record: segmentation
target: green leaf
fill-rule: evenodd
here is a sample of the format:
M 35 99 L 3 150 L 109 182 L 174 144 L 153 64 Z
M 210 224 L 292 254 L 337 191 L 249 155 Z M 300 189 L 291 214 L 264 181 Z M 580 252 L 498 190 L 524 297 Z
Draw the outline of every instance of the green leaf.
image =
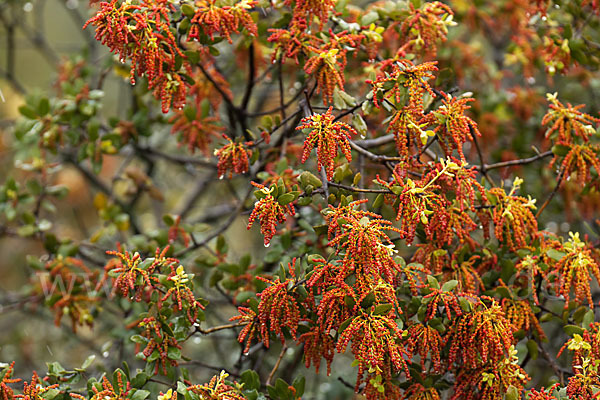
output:
M 307 206 L 311 204 L 312 202 L 312 197 L 308 196 L 306 196 L 299 199 L 298 200 L 297 204 L 300 206 Z
M 256 371 L 251 370 L 247 370 L 241 373 L 241 380 L 244 384 L 244 389 L 249 390 L 260 390 L 261 383 L 260 382 L 260 378 Z
M 146 344 L 148 341 L 148 339 L 140 335 L 133 335 L 129 338 L 132 342 L 142 344 Z
M 177 392 L 184 395 L 188 392 L 186 385 L 183 382 L 179 381 L 177 383 Z
M 370 11 L 362 16 L 360 20 L 360 25 L 363 26 L 367 26 L 373 23 L 379 19 L 379 14 L 375 11 Z
M 375 294 L 372 292 L 370 292 L 361 300 L 360 305 L 361 307 L 366 309 L 367 308 L 371 307 L 375 301 Z
M 168 350 L 167 355 L 169 359 L 174 360 L 179 360 L 181 357 L 181 350 L 175 347 L 169 347 Z
M 293 193 L 285 193 L 278 197 L 278 202 L 281 206 L 285 206 L 290 203 L 294 201 L 296 197 Z
M 241 291 L 235 296 L 236 304 L 245 304 L 246 301 L 253 297 L 255 293 L 251 291 Z
M 558 156 L 566 156 L 570 150 L 571 148 L 571 146 L 556 144 L 551 148 L 552 153 Z
M 222 254 L 227 253 L 228 249 L 228 247 L 226 243 L 225 238 L 223 235 L 219 235 L 217 239 L 217 241 L 216 248 L 218 252 Z
M 26 237 L 32 236 L 37 230 L 35 226 L 31 224 L 30 224 L 19 227 L 17 230 L 17 233 L 19 236 Z
M 344 296 L 344 301 L 345 305 L 349 308 L 353 308 L 354 307 L 356 303 L 354 298 L 351 296 L 348 295 Z
M 447 282 L 446 282 L 442 285 L 441 290 L 445 292 L 451 292 L 457 286 L 459 282 L 456 280 L 451 280 Z
M 387 303 L 384 304 L 380 304 L 376 306 L 372 314 L 375 315 L 382 315 L 388 313 L 391 309 L 393 304 Z
M 287 397 L 288 391 L 289 391 L 288 386 L 289 386 L 283 379 L 279 378 L 275 381 L 275 385 L 276 391 L 278 395 L 284 398 Z
M 368 128 L 366 123 L 360 114 L 359 115 L 358 113 L 353 115 L 352 120 L 352 124 L 357 131 L 362 137 L 366 136 L 368 132 Z
M 179 76 L 183 79 L 190 85 L 194 85 L 195 83 L 194 79 L 190 76 L 184 73 L 178 73 Z
M 322 181 L 316 176 L 310 172 L 309 171 L 305 171 L 300 175 L 299 179 L 301 186 L 304 187 L 308 185 L 312 185 L 314 188 L 318 188 L 322 186 Z
M 538 358 L 539 352 L 538 346 L 536 342 L 533 340 L 529 340 L 526 345 L 528 350 L 528 352 L 532 359 L 535 360 Z
M 555 316 L 550 313 L 545 313 L 547 314 L 543 314 L 539 319 L 540 322 L 547 322 L 553 319 L 554 317 Z
M 350 317 L 341 323 L 338 329 L 338 333 L 340 333 L 344 331 L 351 323 L 353 321 L 353 317 Z
M 279 396 L 277 391 L 274 386 L 268 385 L 267 387 L 267 391 L 270 398 L 273 399 L 279 399 Z
M 341 109 L 339 110 L 345 109 L 346 105 L 346 104 L 343 98 L 340 94 L 340 91 L 336 86 L 333 93 L 333 102 L 336 109 Z
M 50 106 L 48 98 L 42 97 L 38 103 L 37 112 L 39 116 L 44 116 L 49 113 L 50 109 Z
M 546 253 L 548 257 L 549 257 L 556 261 L 559 261 L 567 254 L 554 249 L 548 249 Z
M 301 376 L 296 378 L 292 384 L 292 385 L 296 390 L 296 395 L 297 397 L 301 397 L 304 393 L 306 380 L 304 376 Z
M 138 389 L 137 389 L 130 398 L 132 400 L 143 400 L 147 398 L 150 394 L 150 392 L 146 390 Z
M 430 275 L 427 275 L 427 278 L 429 286 L 434 289 L 440 289 L 440 287 L 439 283 L 436 278 Z
M 503 298 L 510 298 L 512 297 L 510 291 L 506 287 L 500 286 L 495 289 L 498 294 Z
M 165 224 L 166 225 L 170 227 L 174 225 L 175 223 L 175 221 L 172 215 L 168 214 L 164 214 L 166 215 L 163 215 L 162 219 Z
M 193 65 L 198 63 L 200 59 L 199 55 L 197 51 L 189 50 L 188 50 L 184 52 L 185 55 L 190 64 L 194 64 Z
M 563 327 L 565 333 L 572 337 L 573 336 L 576 334 L 582 335 L 584 331 L 584 329 L 579 326 L 573 325 L 567 325 Z
M 95 359 L 96 356 L 94 355 L 90 355 L 90 356 L 86 358 L 86 359 L 83 363 L 81 367 L 81 369 L 85 370 L 86 369 L 92 364 Z
M 181 10 L 184 15 L 191 18 L 192 17 L 195 15 L 196 10 L 191 5 L 187 4 L 183 4 L 181 7 Z
M 139 372 L 131 381 L 131 383 L 134 388 L 140 388 L 145 385 L 149 378 L 149 376 L 144 372 Z
M 470 312 L 472 311 L 472 307 L 470 302 L 466 299 L 464 297 L 460 297 L 459 300 L 459 304 L 462 310 L 466 312 Z
M 30 119 L 37 119 L 38 116 L 37 115 L 35 111 L 30 107 L 26 105 L 23 105 L 18 108 L 19 113 L 25 117 L 29 118 Z
M 272 116 L 268 115 L 266 115 L 261 118 L 261 125 L 266 131 L 270 132 L 272 129 L 274 125 L 273 119 Z
M 383 205 L 384 199 L 384 194 L 378 194 L 373 203 L 372 208 L 374 209 L 378 209 Z
M 518 389 L 514 386 L 511 385 L 506 392 L 505 399 L 506 400 L 518 400 L 520 399 L 520 395 Z
M 61 392 L 60 389 L 56 388 L 52 388 L 41 394 L 42 399 L 51 400 L 57 397 L 60 393 Z
M 591 310 L 588 310 L 584 316 L 582 321 L 582 325 L 584 329 L 589 329 L 590 325 L 594 322 L 595 315 L 594 310 L 590 309 Z
M 150 363 L 157 360 L 160 356 L 160 353 L 156 349 L 150 354 L 151 355 L 147 357 L 146 362 Z

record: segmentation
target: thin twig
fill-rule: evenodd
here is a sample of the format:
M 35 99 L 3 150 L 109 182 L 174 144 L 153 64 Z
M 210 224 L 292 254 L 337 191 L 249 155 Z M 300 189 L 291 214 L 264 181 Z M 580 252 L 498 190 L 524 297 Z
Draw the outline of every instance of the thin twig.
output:
M 553 151 L 545 151 L 547 152 L 540 153 L 535 156 L 527 158 L 512 160 L 485 165 L 485 170 L 488 171 L 494 169 L 512 166 L 525 165 L 542 159 L 553 155 Z M 476 166 L 476 169 L 480 169 L 482 167 Z
M 279 93 L 280 109 L 282 121 L 286 119 L 284 91 L 283 76 L 283 65 L 282 61 L 283 53 L 282 54 L 279 58 L 278 63 L 278 83 Z
M 559 377 L 561 386 L 564 386 L 564 374 L 557 364 L 555 360 L 551 357 L 547 350 L 543 347 L 541 342 L 538 340 L 536 340 L 539 349 L 542 355 L 547 361 L 550 365 L 557 377 Z
M 282 349 L 276 362 L 268 377 L 266 381 L 266 385 L 269 385 L 276 372 L 280 365 L 281 361 L 283 358 L 287 350 L 287 346 L 283 345 Z
M 367 193 L 388 194 L 392 194 L 394 193 L 389 190 L 385 189 L 367 189 L 349 186 L 329 181 L 327 183 L 331 186 L 358 193 Z
M 233 324 L 228 324 L 211 327 L 212 328 L 203 329 L 198 326 L 196 328 L 196 332 L 198 332 L 202 334 L 210 334 L 210 333 L 218 331 L 228 329 L 232 329 L 241 326 L 241 324 L 239 323 L 231 323 Z
M 496 186 L 492 180 L 489 176 L 487 172 L 486 164 L 484 161 L 483 155 L 472 126 L 469 123 L 469 128 L 470 134 L 472 138 L 476 148 L 480 163 L 480 167 L 479 170 L 483 175 L 488 182 L 493 186 Z
M 396 135 L 392 134 L 388 134 L 383 136 L 371 139 L 358 140 L 354 142 L 363 148 L 368 148 L 375 147 L 393 142 Z
M 239 203 L 236 209 L 232 212 L 230 216 L 224 224 L 210 235 L 206 238 L 200 242 L 195 243 L 191 246 L 184 249 L 175 254 L 175 257 L 178 258 L 188 253 L 189 252 L 204 246 L 227 230 L 239 215 L 244 206 L 245 203 L 253 189 L 253 187 L 251 186 L 244 197 Z
M 557 181 L 556 185 L 546 200 L 542 205 L 538 211 L 535 218 L 539 218 L 541 214 L 553 198 L 561 185 L 564 178 L 565 173 L 565 169 L 561 167 Z
M 403 161 L 403 157 L 390 157 L 381 155 L 377 155 L 361 147 L 351 140 L 349 140 L 349 143 L 352 148 L 361 154 L 374 161 L 379 162 L 393 161 L 398 162 Z

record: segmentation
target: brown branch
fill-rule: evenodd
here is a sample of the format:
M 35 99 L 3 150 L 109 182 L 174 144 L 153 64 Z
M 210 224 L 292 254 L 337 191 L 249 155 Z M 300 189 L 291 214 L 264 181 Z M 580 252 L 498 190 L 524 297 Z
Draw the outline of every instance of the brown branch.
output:
M 381 155 L 377 155 L 361 147 L 351 140 L 349 140 L 350 146 L 359 153 L 374 161 L 379 162 L 394 161 L 398 162 L 403 161 L 403 157 L 390 157 Z
M 252 91 L 254 87 L 255 63 L 254 45 L 255 44 L 251 43 L 248 50 L 249 51 L 248 72 L 248 80 L 246 88 L 240 107 L 241 110 L 246 111 L 249 102 L 251 97 Z
M 495 186 L 494 182 L 492 180 L 487 173 L 486 163 L 484 161 L 483 155 L 472 126 L 469 123 L 469 131 L 475 145 L 476 149 L 479 159 L 480 163 L 480 167 L 479 170 L 490 184 L 490 185 Z
M 356 143 L 356 144 L 364 148 L 368 148 L 375 147 L 393 142 L 394 140 L 394 134 L 388 134 L 383 136 L 371 139 L 358 140 L 354 142 Z
M 198 66 L 200 70 L 207 79 L 219 93 L 228 106 L 234 109 L 236 109 L 236 108 L 231 99 L 220 86 L 212 77 L 204 67 L 201 63 L 197 63 L 197 67 Z
M 197 328 L 196 326 L 196 332 L 198 332 L 202 334 L 209 334 L 218 331 L 228 329 L 232 329 L 240 326 L 243 324 L 237 323 L 233 323 L 231 324 L 227 324 L 218 326 L 210 327 L 212 328 L 203 329 L 198 326 Z
M 268 377 L 266 381 L 266 385 L 269 385 L 275 374 L 280 365 L 281 361 L 283 358 L 287 350 L 287 346 L 283 345 L 282 349 L 276 362 Z
M 175 258 L 179 258 L 191 251 L 207 245 L 211 241 L 220 235 L 228 229 L 233 223 L 240 213 L 244 207 L 244 204 L 252 192 L 253 187 L 251 185 L 243 199 L 239 203 L 236 209 L 232 212 L 230 216 L 222 226 L 216 230 L 210 235 L 200 242 L 195 243 L 191 246 L 184 249 L 175 254 Z
M 329 186 L 331 186 L 358 193 L 369 193 L 388 194 L 392 194 L 394 193 L 390 191 L 385 189 L 367 189 L 354 187 L 341 184 L 329 181 L 328 182 Z
M 281 117 L 284 121 L 286 118 L 284 89 L 283 78 L 283 65 L 282 60 L 283 54 L 279 57 L 278 64 L 278 79 L 279 97 Z
M 188 197 L 183 205 L 177 214 L 183 219 L 190 212 L 200 196 L 205 193 L 206 188 L 211 184 L 216 176 L 216 171 L 213 171 L 205 178 L 199 181 L 193 191 Z
M 556 185 L 546 200 L 542 205 L 536 214 L 536 218 L 539 218 L 541 214 L 548 205 L 555 195 L 561 185 L 564 178 L 565 172 L 565 168 L 561 168 L 560 172 L 559 173 Z
M 263 116 L 279 112 L 282 110 L 281 105 L 277 107 L 269 110 L 250 113 L 249 112 L 246 116 L 249 118 L 254 118 Z M 284 109 L 286 109 L 291 105 L 301 96 L 302 96 L 305 85 L 300 90 L 298 90 L 294 96 L 283 104 Z
M 545 151 L 547 152 L 536 154 L 538 155 L 527 158 L 512 160 L 490 164 L 485 165 L 485 170 L 488 171 L 494 169 L 508 167 L 512 166 L 525 165 L 542 159 L 553 155 L 553 151 Z M 481 166 L 476 166 L 476 169 L 481 169 Z
M 542 355 L 550 365 L 556 376 L 559 377 L 561 386 L 564 386 L 564 374 L 560 367 L 556 364 L 556 362 L 550 355 L 547 350 L 543 347 L 541 342 L 538 340 L 536 340 L 539 349 Z

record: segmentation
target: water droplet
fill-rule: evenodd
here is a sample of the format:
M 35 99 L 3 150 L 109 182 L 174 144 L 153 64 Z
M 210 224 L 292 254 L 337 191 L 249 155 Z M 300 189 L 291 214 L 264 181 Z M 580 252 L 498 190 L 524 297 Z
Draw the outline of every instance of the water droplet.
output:
M 109 356 L 109 352 L 107 351 L 106 351 L 102 353 L 102 355 L 105 359 L 106 358 Z
M 270 242 L 265 244 L 264 243 L 265 248 L 268 248 L 269 247 L 271 243 Z
M 219 180 L 223 180 L 224 179 L 224 175 L 220 175 L 219 178 Z
M 249 355 L 249 352 L 244 352 L 243 355 L 245 357 Z
M 412 245 L 411 244 L 407 244 L 407 247 L 411 247 Z
M 483 225 L 479 225 L 479 229 L 483 229 Z

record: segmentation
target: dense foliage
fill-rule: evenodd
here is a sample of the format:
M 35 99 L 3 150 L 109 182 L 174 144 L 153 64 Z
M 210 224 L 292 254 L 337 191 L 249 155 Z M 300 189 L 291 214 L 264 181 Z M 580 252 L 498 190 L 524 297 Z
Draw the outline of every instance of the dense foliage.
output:
M 11 123 L 11 161 L 0 189 L 0 238 L 38 243 L 40 247 L 12 267 L 26 272 L 30 283 L 7 293 L 11 307 L 52 316 L 57 327 L 67 323 L 80 340 L 105 340 L 99 361 L 92 353 L 80 368 L 50 362 L 46 374 L 18 378 L 20 357 L 5 361 L 0 370 L 0 399 L 158 400 L 348 398 L 426 400 L 600 399 L 600 326 L 594 311 L 600 300 L 600 172 L 599 107 L 595 92 L 600 85 L 600 4 L 594 0 L 361 1 L 333 0 L 90 0 L 83 34 L 93 35 L 88 50 L 61 61 L 52 95 L 30 92 L 19 109 L 21 117 Z M 126 81 L 127 105 L 113 113 L 105 111 L 104 83 L 114 75 Z M 71 221 L 62 205 L 92 192 L 86 223 Z M 0 5 L 7 36 L 13 21 L 25 2 L 4 0 Z M 9 57 L 4 81 L 23 91 Z M 93 60 L 99 42 L 110 55 Z M 72 171 L 79 187 L 64 179 L 65 171 Z M 241 220 L 249 231 L 235 228 Z M 354 382 L 344 377 L 350 367 Z

